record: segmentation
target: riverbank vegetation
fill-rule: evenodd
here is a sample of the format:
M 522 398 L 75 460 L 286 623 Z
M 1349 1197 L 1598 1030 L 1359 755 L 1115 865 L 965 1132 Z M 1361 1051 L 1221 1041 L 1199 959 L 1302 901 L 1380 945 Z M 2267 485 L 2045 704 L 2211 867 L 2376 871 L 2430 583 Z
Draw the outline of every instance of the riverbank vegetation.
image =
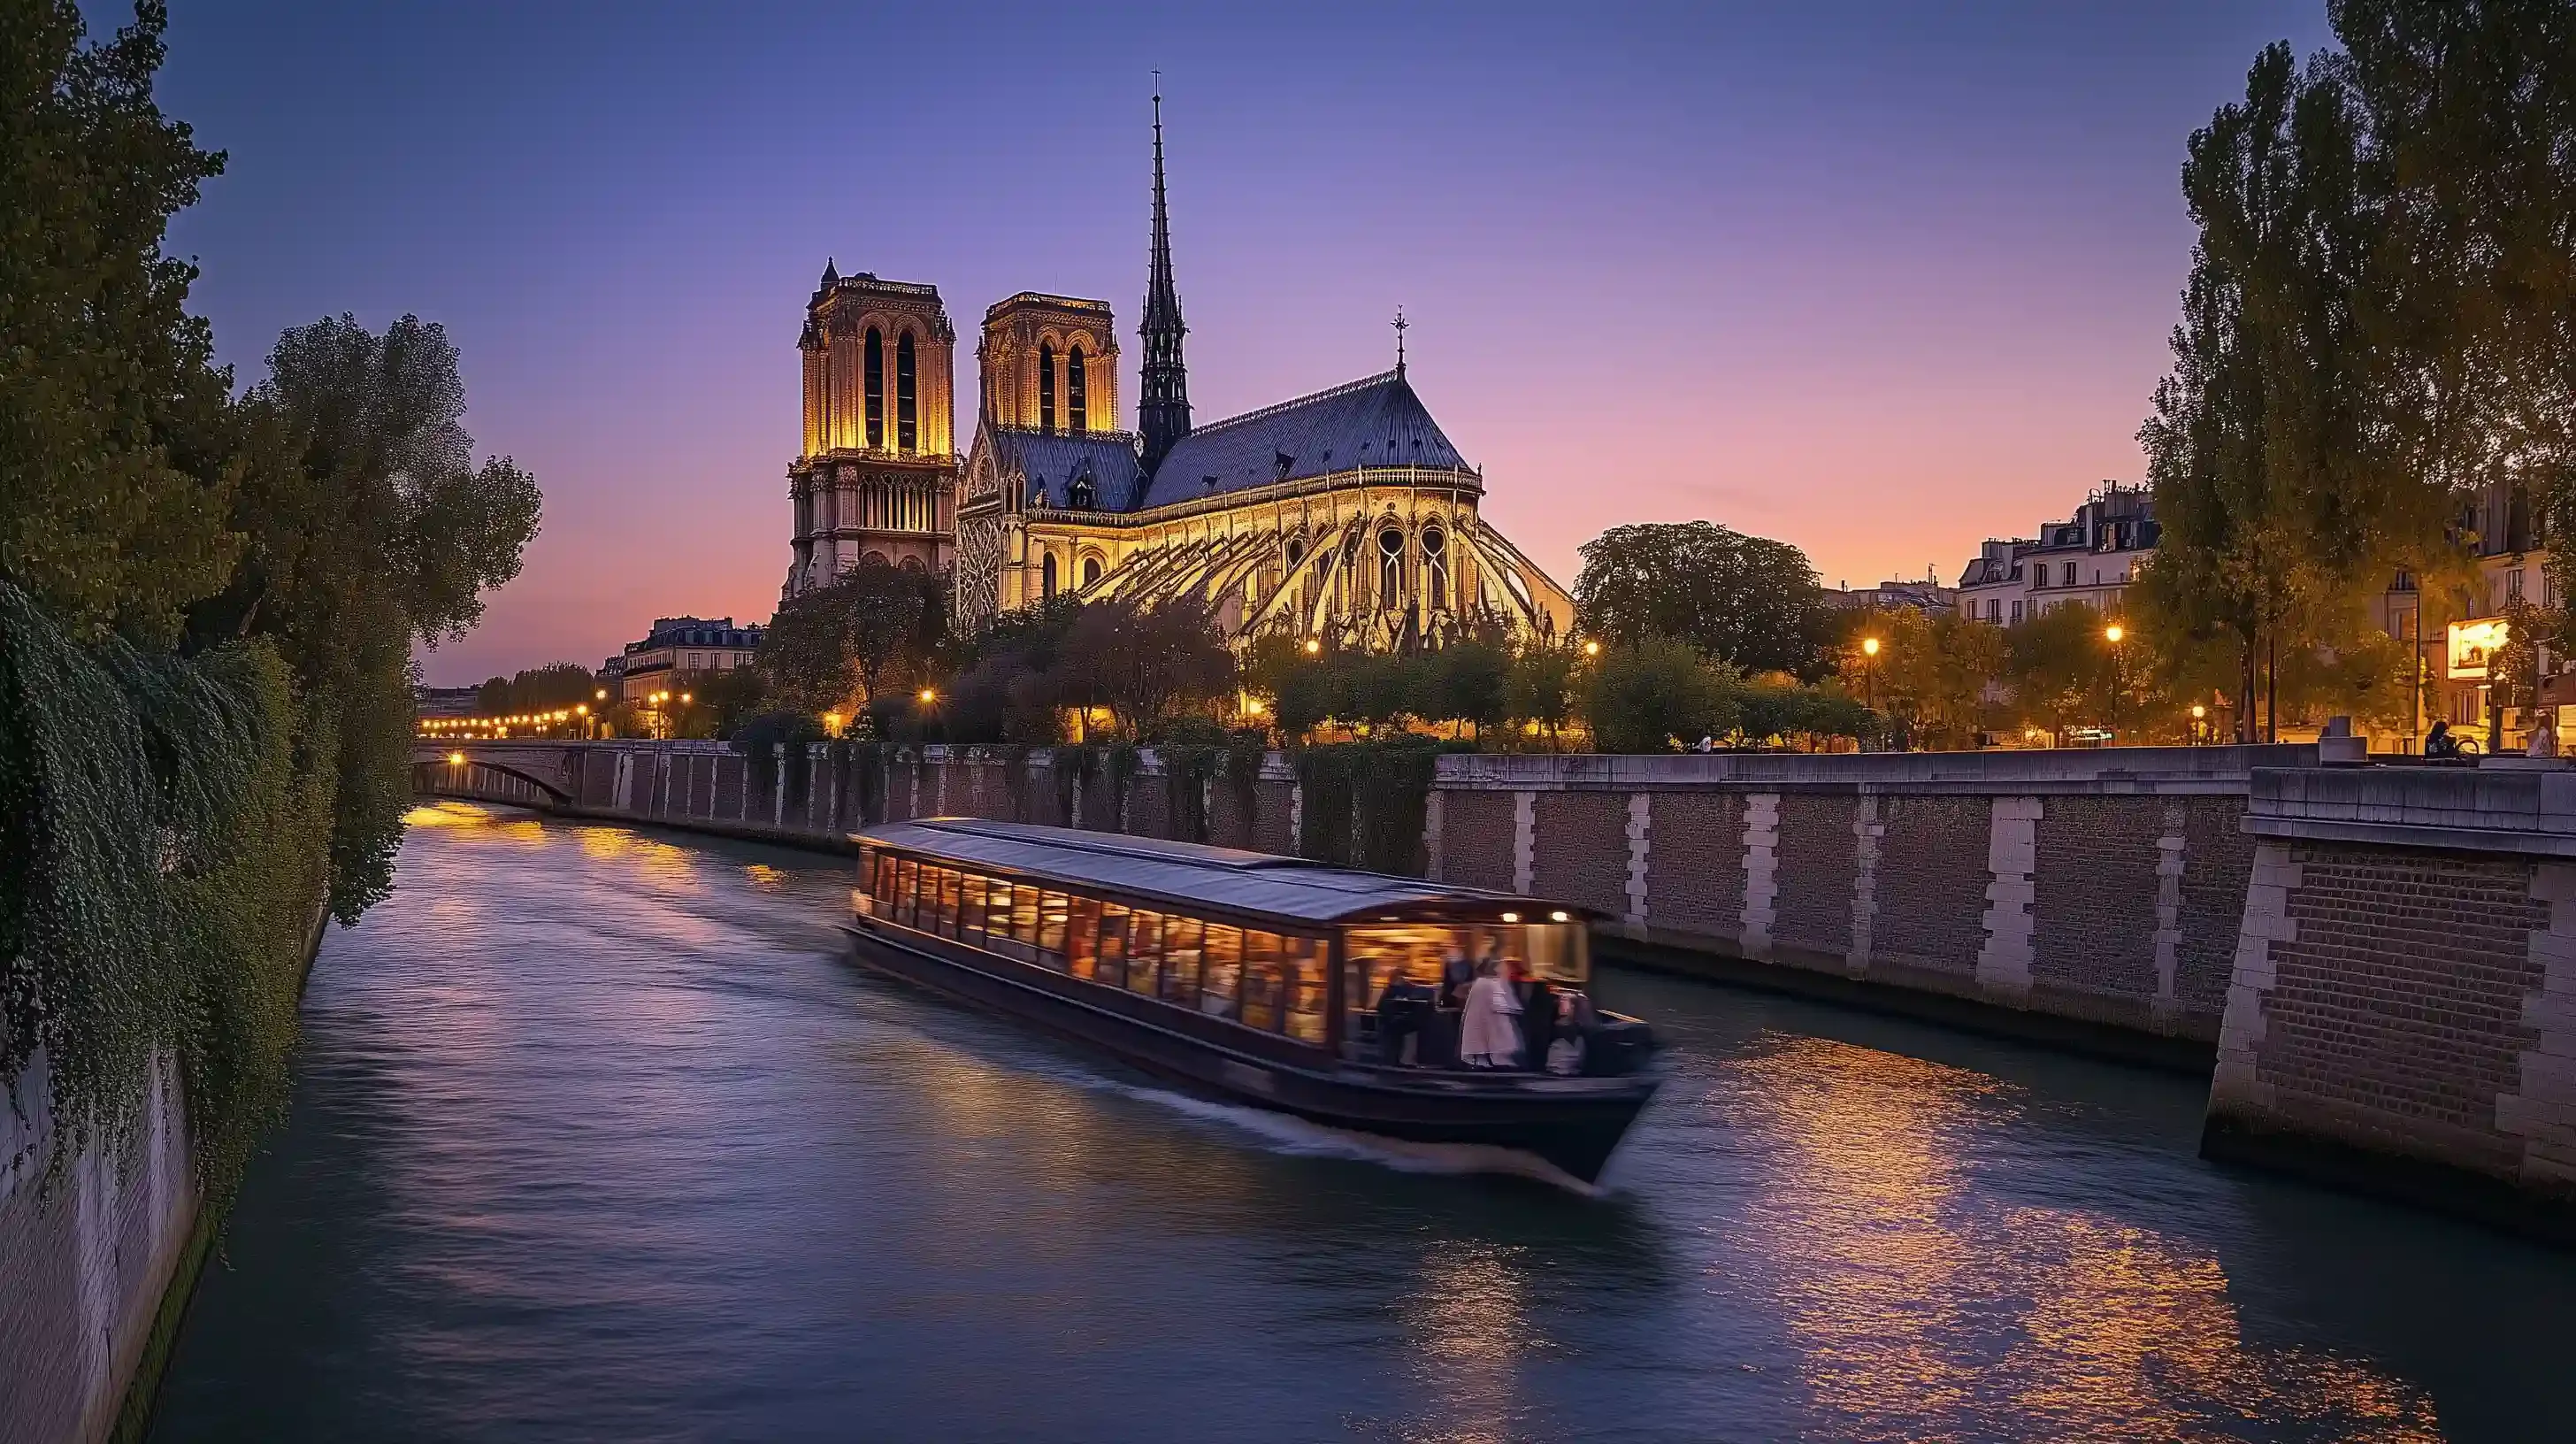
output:
M 456 352 L 440 327 L 408 316 L 377 332 L 344 315 L 286 331 L 247 390 L 215 362 L 210 328 L 185 310 L 195 268 L 162 252 L 166 221 L 224 166 L 154 101 L 165 14 L 149 2 L 111 40 L 91 41 L 75 4 L 11 0 L 0 76 L 0 325 L 0 679 L 0 1080 L 44 1063 L 54 1162 L 130 1131 L 155 1059 L 179 1066 L 201 1184 L 220 1212 L 258 1134 L 282 1104 L 301 972 L 326 915 L 348 925 L 388 893 L 409 792 L 414 644 L 434 645 L 473 626 L 485 591 L 513 577 L 540 515 L 536 482 L 505 457 L 474 461 Z

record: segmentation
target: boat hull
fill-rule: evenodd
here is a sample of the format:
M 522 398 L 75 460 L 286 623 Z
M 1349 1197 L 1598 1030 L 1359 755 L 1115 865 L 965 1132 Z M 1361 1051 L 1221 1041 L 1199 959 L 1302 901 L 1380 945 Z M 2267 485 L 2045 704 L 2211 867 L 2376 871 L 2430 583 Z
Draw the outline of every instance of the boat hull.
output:
M 1535 1073 L 1477 1073 L 1339 1065 L 1322 1051 L 1243 1030 L 1038 968 L 864 918 L 846 930 L 852 961 L 871 969 L 1091 1045 L 1157 1074 L 1234 1100 L 1330 1126 L 1416 1143 L 1471 1145 L 1531 1154 L 1584 1183 L 1595 1183 L 1626 1130 L 1661 1082 L 1654 1072 L 1621 1078 L 1561 1078 Z M 1239 1046 L 1202 1033 L 1244 1034 Z

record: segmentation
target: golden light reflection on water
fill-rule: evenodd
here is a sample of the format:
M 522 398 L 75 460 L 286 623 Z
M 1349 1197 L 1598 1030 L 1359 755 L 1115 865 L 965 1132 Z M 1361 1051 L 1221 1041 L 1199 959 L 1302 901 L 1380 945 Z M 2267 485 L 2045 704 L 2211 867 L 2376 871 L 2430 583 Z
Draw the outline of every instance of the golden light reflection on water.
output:
M 774 893 L 784 891 L 790 880 L 790 875 L 778 868 L 758 863 L 746 863 L 743 869 L 746 880 L 754 891 Z
M 2029 1205 L 1996 1213 L 1972 1209 L 1962 1168 L 2005 1129 L 2027 1130 L 2006 1086 L 1989 1076 L 1819 1038 L 1794 1038 L 1739 1065 L 1754 1075 L 1747 1094 L 1785 1148 L 1760 1209 L 1781 1270 L 1773 1285 L 1814 1402 L 1847 1420 L 1851 1439 L 1922 1440 L 2025 1436 L 2178 1441 L 2225 1436 L 2231 1424 L 2328 1426 L 2336 1438 L 2378 1441 L 2439 1440 L 2430 1396 L 2357 1360 L 2245 1341 L 2217 1259 L 2155 1233 L 2074 1210 Z
M 1529 1281 L 1521 1249 L 1478 1240 L 1460 1240 L 1451 1246 L 1426 1252 L 1405 1325 L 1418 1344 L 1412 1351 L 1416 1384 L 1425 1397 L 1438 1402 L 1431 1422 L 1406 1426 L 1403 1437 L 1427 1444 L 1497 1444 L 1515 1438 L 1519 1372 L 1530 1349 Z

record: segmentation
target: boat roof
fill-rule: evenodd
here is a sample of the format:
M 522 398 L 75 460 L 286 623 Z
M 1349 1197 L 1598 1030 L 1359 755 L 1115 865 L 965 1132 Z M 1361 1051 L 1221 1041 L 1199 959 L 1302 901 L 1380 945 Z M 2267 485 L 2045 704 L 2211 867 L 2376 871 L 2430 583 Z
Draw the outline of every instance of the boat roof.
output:
M 1564 910 L 1588 919 L 1593 910 L 1514 894 L 1347 868 L 1316 861 L 1231 848 L 1058 827 L 957 817 L 942 817 L 876 825 L 853 835 L 860 841 L 1099 887 L 1107 891 L 1162 897 L 1187 907 L 1204 906 L 1320 924 L 1363 920 L 1372 912 L 1442 904 Z

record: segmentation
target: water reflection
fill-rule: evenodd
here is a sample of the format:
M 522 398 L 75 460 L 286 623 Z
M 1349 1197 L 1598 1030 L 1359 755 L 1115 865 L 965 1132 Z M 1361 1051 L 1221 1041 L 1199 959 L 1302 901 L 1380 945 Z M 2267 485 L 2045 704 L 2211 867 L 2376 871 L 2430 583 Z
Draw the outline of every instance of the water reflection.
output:
M 2244 1343 L 2227 1296 L 2227 1274 L 2211 1253 L 2087 1210 L 2026 1204 L 1999 1208 L 1972 1169 L 2028 1122 L 2019 1091 L 1990 1076 L 1820 1038 L 1784 1038 L 1738 1066 L 1771 1148 L 1770 1178 L 1755 1226 L 1771 1241 L 1772 1289 L 1799 1344 L 1802 1377 L 1813 1399 L 1839 1416 L 1853 1439 L 2042 1437 L 2186 1440 L 2228 1420 L 2271 1437 L 2406 1440 L 2441 1438 L 2429 1398 L 2364 1362 Z
M 2572 1261 L 2427 1218 L 2206 1169 L 2191 1154 L 2199 1097 L 2184 1083 L 1751 996 L 1621 974 L 1602 980 L 1608 1001 L 1653 1016 L 1677 1044 L 1678 1073 L 1592 1200 L 1522 1180 L 1423 1171 L 1453 1165 L 1168 1090 L 1085 1053 L 851 971 L 836 956 L 849 879 L 840 861 L 449 803 L 415 811 L 394 899 L 327 943 L 308 995 L 296 1114 L 248 1183 L 227 1269 L 211 1271 L 181 1340 L 156 1434 L 161 1440 L 423 1438 L 1539 1441 L 2529 1438 L 2557 1402 L 2555 1340 L 2576 1309 Z

